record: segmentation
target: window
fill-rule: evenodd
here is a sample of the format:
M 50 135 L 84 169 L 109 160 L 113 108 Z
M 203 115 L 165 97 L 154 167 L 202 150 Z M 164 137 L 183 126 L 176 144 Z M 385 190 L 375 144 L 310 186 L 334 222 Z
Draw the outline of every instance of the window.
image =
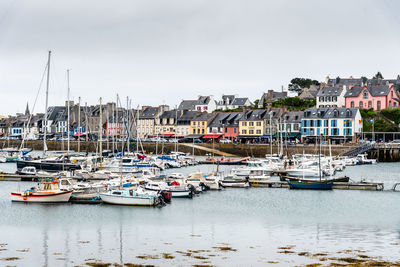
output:
M 204 120 L 202 123 L 203 127 L 205 124 Z
M 363 102 L 361 100 L 359 103 L 359 108 L 363 108 Z
M 261 122 L 257 122 L 256 124 L 257 126 L 261 126 Z
M 242 126 L 247 126 L 247 122 L 242 122 Z
M 254 122 L 249 122 L 249 126 L 254 126 Z
M 328 127 L 328 120 L 324 120 L 324 127 Z
M 195 120 L 193 123 L 194 127 L 196 124 Z
M 254 134 L 254 130 L 249 130 L 249 134 Z
M 234 132 L 236 135 L 237 131 L 237 128 L 234 128 Z
M 368 101 L 368 108 L 372 108 L 372 101 Z
M 321 127 L 321 120 L 317 120 L 317 127 Z
M 295 124 L 294 125 L 294 130 L 297 130 L 295 131 L 299 130 L 299 124 L 297 123 Z
M 200 134 L 200 129 L 197 130 L 198 134 Z
M 322 102 L 323 102 L 323 97 L 319 97 L 319 101 Z
M 351 101 L 351 108 L 354 108 L 354 101 Z
M 261 134 L 261 130 L 256 130 L 257 135 L 258 134 Z
M 377 101 L 377 110 L 381 110 L 381 101 Z
M 202 130 L 202 134 L 204 134 L 205 130 L 203 128 Z
M 242 134 L 247 134 L 247 131 L 246 130 L 242 130 Z
M 369 91 L 365 90 L 363 92 L 363 99 L 368 99 L 368 92 Z

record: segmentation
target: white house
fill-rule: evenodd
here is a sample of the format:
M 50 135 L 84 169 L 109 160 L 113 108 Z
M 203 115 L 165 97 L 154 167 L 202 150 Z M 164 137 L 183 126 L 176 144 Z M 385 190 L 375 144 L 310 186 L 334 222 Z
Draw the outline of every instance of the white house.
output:
M 223 95 L 222 98 L 222 100 L 217 102 L 217 109 L 222 110 L 233 109 L 237 109 L 239 108 L 252 106 L 252 104 L 249 98 L 239 98 L 238 95 Z
M 332 107 L 345 107 L 345 95 L 347 90 L 345 85 L 341 86 L 343 87 L 324 87 L 319 90 L 317 94 L 317 99 L 316 106 L 317 108 Z
M 209 95 L 211 96 L 199 96 L 197 100 L 182 100 L 178 108 L 178 110 L 185 110 L 202 112 L 206 112 L 211 113 L 215 110 L 217 109 L 217 104 L 213 96 Z
M 342 142 L 346 140 L 351 140 L 354 142 L 356 138 L 361 136 L 362 132 L 362 118 L 359 109 L 353 108 L 312 108 L 304 111 L 304 115 L 301 126 L 302 128 L 302 139 L 314 139 L 322 135 L 326 137 L 337 141 L 338 142 Z

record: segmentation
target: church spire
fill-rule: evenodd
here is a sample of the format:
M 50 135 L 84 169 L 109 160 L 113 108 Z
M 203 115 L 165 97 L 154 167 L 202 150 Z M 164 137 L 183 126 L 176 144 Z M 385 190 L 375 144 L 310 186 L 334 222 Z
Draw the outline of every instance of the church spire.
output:
M 25 115 L 30 115 L 29 106 L 27 101 L 27 103 L 25 113 Z

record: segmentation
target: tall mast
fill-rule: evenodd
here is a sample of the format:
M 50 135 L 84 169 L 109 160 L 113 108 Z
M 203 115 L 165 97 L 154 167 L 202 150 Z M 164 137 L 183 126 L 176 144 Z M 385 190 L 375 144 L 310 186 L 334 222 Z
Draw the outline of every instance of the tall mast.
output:
M 78 100 L 78 153 L 80 153 L 80 146 L 81 130 L 81 113 L 80 115 L 81 109 L 81 104 L 80 106 L 81 97 L 79 97 Z
M 51 51 L 49 51 L 48 54 L 47 73 L 46 93 L 45 111 L 44 120 L 44 128 L 43 147 L 43 154 L 46 155 L 47 147 L 46 141 L 47 135 L 47 119 L 48 111 L 47 113 L 48 105 L 48 97 L 49 85 L 50 71 L 50 67 Z
M 100 162 L 102 162 L 102 99 L 100 96 L 99 102 L 100 102 L 99 119 L 99 150 Z
M 87 102 L 85 102 L 85 126 L 86 142 L 88 142 L 88 113 Z
M 70 84 L 69 79 L 70 75 L 70 71 L 71 70 L 67 69 L 67 150 L 69 155 L 70 149 Z
M 126 114 L 126 125 L 127 141 L 127 150 L 128 156 L 130 152 L 129 137 L 130 139 L 129 132 L 129 97 L 127 95 L 127 105 L 126 109 L 127 107 Z
M 319 175 L 319 179 L 321 182 L 321 138 L 319 135 L 319 162 L 318 167 Z

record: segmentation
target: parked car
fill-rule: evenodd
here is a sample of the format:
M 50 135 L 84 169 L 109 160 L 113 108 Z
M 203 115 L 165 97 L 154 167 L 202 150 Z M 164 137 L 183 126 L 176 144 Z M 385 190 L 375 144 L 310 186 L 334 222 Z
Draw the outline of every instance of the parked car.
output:
M 229 139 L 225 138 L 220 140 L 219 139 L 219 143 L 224 144 L 228 144 L 233 142 Z

